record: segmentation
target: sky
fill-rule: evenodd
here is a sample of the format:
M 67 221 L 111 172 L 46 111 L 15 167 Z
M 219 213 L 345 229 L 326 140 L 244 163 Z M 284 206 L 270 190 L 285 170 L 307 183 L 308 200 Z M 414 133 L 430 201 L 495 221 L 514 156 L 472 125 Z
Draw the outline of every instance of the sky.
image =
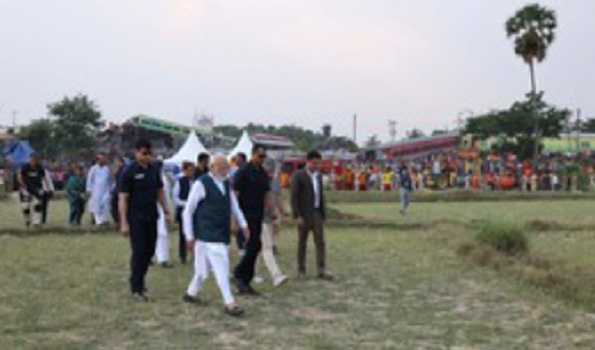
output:
M 78 93 L 86 94 L 96 102 L 106 120 L 118 122 L 140 113 L 188 124 L 196 112 L 215 116 L 215 123 L 243 126 L 250 122 L 279 125 L 292 124 L 318 130 L 326 123 L 332 124 L 334 134 L 352 136 L 352 115 L 358 115 L 358 143 L 375 134 L 382 140 L 388 140 L 388 120 L 396 119 L 399 138 L 412 128 L 429 130 L 455 127 L 457 116 L 507 107 L 528 92 L 530 85 L 528 68 L 513 52 L 512 43 L 504 33 L 504 21 L 528 1 L 426 0 L 91 0 L 0 0 L 0 124 L 11 126 L 15 110 L 17 124 L 25 124 L 32 119 L 46 116 L 47 104 Z M 559 106 L 582 109 L 583 117 L 595 116 L 595 68 L 595 26 L 592 22 L 595 0 L 552 0 L 540 2 L 557 11 L 559 21 L 558 36 L 545 61 L 537 67 L 538 87 L 546 91 L 546 100 Z

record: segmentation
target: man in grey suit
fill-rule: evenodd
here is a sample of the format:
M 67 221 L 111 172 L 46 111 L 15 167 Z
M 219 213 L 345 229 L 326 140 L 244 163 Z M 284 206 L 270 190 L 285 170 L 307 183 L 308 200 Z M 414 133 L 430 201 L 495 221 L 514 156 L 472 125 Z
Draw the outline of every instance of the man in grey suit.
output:
M 324 193 L 322 183 L 322 177 L 320 173 L 321 154 L 317 151 L 310 151 L 307 156 L 307 163 L 305 168 L 296 172 L 292 179 L 291 198 L 291 205 L 294 219 L 296 219 L 298 224 L 299 243 L 298 244 L 298 272 L 300 278 L 304 278 L 306 271 L 306 254 L 308 234 L 312 230 L 316 247 L 318 272 L 318 278 L 325 280 L 333 280 L 333 276 L 326 271 L 326 257 L 324 231 L 325 209 Z

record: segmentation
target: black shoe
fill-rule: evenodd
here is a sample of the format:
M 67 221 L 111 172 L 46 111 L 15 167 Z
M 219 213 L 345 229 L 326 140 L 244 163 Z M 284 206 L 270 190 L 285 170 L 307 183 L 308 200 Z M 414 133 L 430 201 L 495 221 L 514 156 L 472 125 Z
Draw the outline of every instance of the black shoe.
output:
M 187 294 L 185 294 L 182 299 L 185 303 L 200 305 L 204 305 L 204 303 L 201 299 L 197 297 L 193 297 Z
M 245 295 L 253 296 L 256 297 L 261 296 L 261 293 L 253 289 L 252 286 L 248 285 L 247 284 L 247 289 Z
M 334 276 L 328 273 L 324 272 L 318 274 L 318 278 L 325 281 L 332 281 L 334 280 Z
M 253 296 L 257 296 L 261 294 L 256 291 L 252 288 L 252 287 L 241 280 L 237 278 L 234 278 L 234 284 L 235 284 L 238 291 L 238 294 L 242 295 Z
M 134 292 L 133 294 L 132 292 L 132 297 L 135 302 L 144 303 L 145 303 L 149 302 L 149 298 L 143 293 L 139 292 Z
M 163 268 L 170 269 L 174 267 L 174 265 L 166 261 L 166 262 L 159 263 L 161 264 L 159 265 Z

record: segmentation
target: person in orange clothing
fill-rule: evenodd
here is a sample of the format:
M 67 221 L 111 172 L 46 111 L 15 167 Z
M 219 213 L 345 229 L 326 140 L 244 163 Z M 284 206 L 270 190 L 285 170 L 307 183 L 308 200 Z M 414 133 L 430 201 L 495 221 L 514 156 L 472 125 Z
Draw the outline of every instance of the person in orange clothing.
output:
M 354 191 L 355 187 L 355 175 L 352 169 L 348 167 L 347 169 L 346 167 L 344 174 L 344 178 L 345 190 L 350 191 Z
M 359 173 L 358 176 L 358 190 L 361 192 L 363 192 L 367 191 L 367 188 L 368 174 L 364 167 Z

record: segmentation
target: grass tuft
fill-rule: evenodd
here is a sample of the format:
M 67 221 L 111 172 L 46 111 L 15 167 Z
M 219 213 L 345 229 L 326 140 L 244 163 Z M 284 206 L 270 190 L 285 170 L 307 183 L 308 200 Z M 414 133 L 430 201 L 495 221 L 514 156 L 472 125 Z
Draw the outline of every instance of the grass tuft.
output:
M 529 242 L 522 229 L 517 226 L 503 223 L 485 222 L 480 228 L 475 237 L 478 242 L 490 246 L 498 251 L 511 256 L 526 254 L 529 249 Z

